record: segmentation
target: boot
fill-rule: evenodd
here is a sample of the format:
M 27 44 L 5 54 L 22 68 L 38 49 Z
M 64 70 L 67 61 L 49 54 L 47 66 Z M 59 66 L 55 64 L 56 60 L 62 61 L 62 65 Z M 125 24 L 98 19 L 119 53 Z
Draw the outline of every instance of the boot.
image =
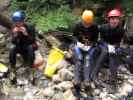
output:
M 17 82 L 17 78 L 16 77 L 17 73 L 16 70 L 16 66 L 12 65 L 9 70 L 9 76 L 8 76 L 11 81 L 12 84 L 16 84 Z

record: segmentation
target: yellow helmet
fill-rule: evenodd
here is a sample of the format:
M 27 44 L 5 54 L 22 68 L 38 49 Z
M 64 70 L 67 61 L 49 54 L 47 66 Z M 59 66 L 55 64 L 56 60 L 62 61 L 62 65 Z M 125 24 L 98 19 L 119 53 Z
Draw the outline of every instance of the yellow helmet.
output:
M 85 10 L 82 14 L 82 20 L 86 23 L 92 23 L 94 19 L 94 15 L 93 11 L 89 10 Z

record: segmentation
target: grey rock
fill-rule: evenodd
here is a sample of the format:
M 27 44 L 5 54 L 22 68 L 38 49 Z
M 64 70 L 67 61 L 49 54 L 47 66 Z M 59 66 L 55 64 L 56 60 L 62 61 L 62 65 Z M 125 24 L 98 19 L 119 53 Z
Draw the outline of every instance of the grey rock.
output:
M 74 75 L 74 74 L 67 69 L 62 69 L 58 72 L 60 76 L 60 78 L 64 81 L 69 81 L 73 79 Z
M 100 95 L 100 97 L 102 100 L 107 97 L 107 92 L 101 92 Z
M 63 96 L 63 92 L 59 92 L 57 93 L 53 96 L 52 100 L 62 100 Z
M 59 89 L 66 90 L 70 89 L 74 87 L 72 82 L 70 81 L 65 81 L 61 83 L 59 83 L 56 87 Z
M 54 96 L 54 92 L 53 88 L 49 87 L 46 88 L 41 90 L 40 91 L 38 94 L 38 95 L 42 95 L 46 97 L 53 97 Z
M 76 100 L 76 98 L 73 94 L 71 90 L 70 89 L 64 92 L 62 100 Z
M 58 66 L 58 70 L 59 69 L 67 68 L 68 66 L 68 62 L 64 60 L 62 60 Z
M 94 92 L 94 93 L 97 97 L 101 92 L 99 89 L 95 89 Z
M 26 79 L 24 78 L 19 79 L 21 78 L 17 79 L 17 83 L 18 87 L 20 85 L 26 85 L 30 82 Z
M 62 81 L 59 75 L 60 74 L 57 74 L 52 77 L 52 81 L 56 83 L 60 83 Z

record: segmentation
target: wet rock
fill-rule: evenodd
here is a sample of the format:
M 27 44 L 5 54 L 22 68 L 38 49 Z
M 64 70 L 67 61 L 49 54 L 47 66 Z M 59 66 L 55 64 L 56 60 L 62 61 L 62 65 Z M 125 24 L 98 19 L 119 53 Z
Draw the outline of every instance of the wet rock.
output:
M 124 79 L 127 80 L 125 79 L 129 79 L 129 75 L 124 75 Z
M 60 76 L 63 81 L 69 81 L 73 79 L 74 75 L 72 72 L 68 71 L 68 69 L 62 69 L 58 72 Z
M 47 88 L 43 89 L 45 90 L 40 90 L 40 93 L 39 91 L 38 95 L 42 95 L 46 97 L 53 97 L 54 96 L 54 92 L 53 88 L 49 87 Z
M 69 65 L 68 68 L 68 70 L 72 72 L 73 74 L 74 72 L 74 67 L 76 66 L 72 65 Z
M 88 94 L 86 92 L 82 91 L 80 93 L 82 97 L 87 98 Z
M 108 97 L 107 96 L 107 92 L 102 92 L 100 95 L 100 97 L 102 100 L 106 100 L 104 98 Z
M 102 80 L 108 80 L 109 78 L 109 70 L 107 68 L 103 68 L 102 70 L 101 68 L 101 73 L 99 73 L 99 79 Z
M 123 72 L 127 72 L 127 68 L 124 66 L 123 66 L 119 69 Z
M 132 79 L 128 79 L 128 82 L 133 85 L 133 76 Z
M 108 95 L 110 99 L 108 100 L 117 100 L 118 99 L 115 95 L 111 94 Z
M 58 66 L 58 69 L 67 68 L 68 64 L 68 62 L 64 60 L 62 60 Z
M 101 100 L 99 96 L 95 96 L 94 99 L 95 100 Z
M 69 59 L 70 58 L 72 57 L 72 52 L 69 52 L 65 51 L 64 54 L 65 54 L 65 58 Z
M 26 86 L 28 87 L 24 87 L 25 95 L 23 96 L 23 100 L 33 100 L 34 96 L 34 95 L 37 91 L 37 89 L 30 86 Z
M 62 90 L 64 90 L 62 91 L 67 90 L 73 88 L 73 83 L 70 81 L 65 81 L 61 83 L 60 83 L 55 87 Z
M 53 96 L 52 100 L 62 100 L 63 96 L 63 92 L 58 92 Z
M 5 46 L 6 44 L 5 45 L 6 41 L 4 34 L 1 34 L 0 32 L 0 46 Z
M 98 96 L 101 92 L 99 89 L 95 89 L 94 91 L 94 95 Z
M 59 47 L 61 44 L 61 42 L 53 36 L 49 34 L 50 35 L 46 35 L 45 38 L 49 43 L 53 46 Z
M 54 84 L 56 85 L 51 86 L 53 87 L 56 92 L 57 90 L 63 92 L 64 91 L 61 86 Z
M 94 83 L 92 82 L 91 81 L 90 85 L 92 89 L 95 89 L 96 87 Z
M 133 87 L 133 85 L 127 82 L 124 82 L 121 87 L 120 90 L 119 90 L 121 95 L 126 95 L 127 97 L 128 93 L 128 90 Z
M 76 100 L 76 98 L 73 94 L 71 90 L 70 89 L 68 90 L 65 92 L 64 91 L 63 98 L 62 100 Z
M 44 88 L 48 87 L 49 81 L 50 80 L 44 79 L 35 79 L 34 82 L 35 86 L 37 86 L 39 88 Z
M 119 92 L 113 95 L 117 98 L 121 98 L 122 96 Z
M 0 33 L 0 39 L 4 37 L 4 34 Z
M 56 83 L 60 83 L 61 82 L 61 78 L 60 78 L 59 74 L 57 74 L 52 77 L 52 81 Z
M 41 78 L 45 79 L 44 75 L 43 75 L 42 71 L 38 70 L 34 70 L 34 78 L 36 78 L 41 79 Z
M 52 81 L 51 80 L 48 84 L 48 87 L 50 87 L 54 86 L 54 82 Z
M 33 93 L 31 92 L 30 92 L 26 93 L 26 94 L 23 98 L 23 100 L 32 100 L 33 98 Z
M 24 78 L 19 79 L 21 78 L 17 79 L 17 85 L 19 86 L 26 85 L 30 82 L 26 79 Z

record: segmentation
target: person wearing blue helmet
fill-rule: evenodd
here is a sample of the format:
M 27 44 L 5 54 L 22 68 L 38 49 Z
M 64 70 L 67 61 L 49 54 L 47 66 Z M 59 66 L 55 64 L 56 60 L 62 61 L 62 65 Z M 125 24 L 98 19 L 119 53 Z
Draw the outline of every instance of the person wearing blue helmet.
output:
M 25 62 L 25 64 L 31 67 L 32 66 L 34 62 L 35 56 L 34 52 L 36 47 L 37 47 L 36 43 L 35 34 L 36 31 L 34 26 L 26 23 L 25 21 L 25 17 L 26 17 L 25 13 L 21 11 L 17 11 L 13 13 L 12 16 L 13 25 L 10 35 L 11 33 L 13 47 L 11 48 L 9 56 L 9 60 L 11 65 L 11 68 L 14 74 L 16 71 L 16 55 L 17 53 L 21 54 Z
M 22 11 L 17 11 L 13 13 L 12 17 L 12 21 L 15 22 L 20 22 L 24 21 L 26 16 L 24 12 Z

